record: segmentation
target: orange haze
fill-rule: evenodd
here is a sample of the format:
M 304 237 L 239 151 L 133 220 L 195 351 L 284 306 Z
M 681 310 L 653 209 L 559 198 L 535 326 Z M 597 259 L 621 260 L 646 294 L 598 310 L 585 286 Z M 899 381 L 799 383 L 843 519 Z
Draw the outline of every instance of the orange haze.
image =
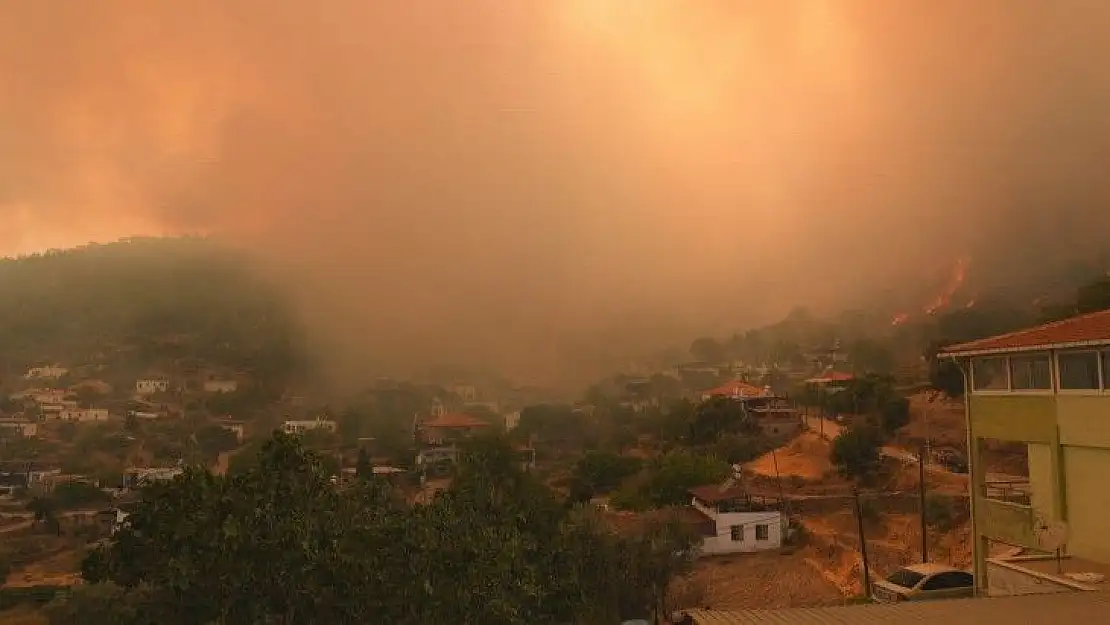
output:
M 0 0 L 0 254 L 139 233 L 213 232 L 252 249 L 262 267 L 294 294 L 329 363 L 358 377 L 449 361 L 494 366 L 520 379 L 582 380 L 641 350 L 767 320 L 800 303 L 821 309 L 852 302 L 880 285 L 966 253 L 1027 261 L 1029 248 L 1079 250 L 1108 234 L 1106 159 L 1110 145 L 1110 75 L 1104 67 L 1110 45 L 1110 3 L 1096 0 L 941 0 L 936 2 L 675 0 L 520 2 L 201 0 L 63 2 Z

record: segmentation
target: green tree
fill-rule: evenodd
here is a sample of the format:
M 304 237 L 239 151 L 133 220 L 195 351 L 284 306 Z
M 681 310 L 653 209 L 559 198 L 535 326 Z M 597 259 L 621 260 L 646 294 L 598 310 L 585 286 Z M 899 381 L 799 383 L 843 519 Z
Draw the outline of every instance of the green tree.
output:
M 731 467 L 725 462 L 713 456 L 705 455 L 685 450 L 676 450 L 652 461 L 647 469 L 647 476 L 644 481 L 618 493 L 612 500 L 617 507 L 636 509 L 649 507 L 658 508 L 687 504 L 689 499 L 688 491 L 693 487 L 720 483 L 732 473 Z
M 910 419 L 910 402 L 906 397 L 888 397 L 880 406 L 879 411 L 880 426 L 886 434 L 892 434 L 909 423 Z
M 56 501 L 48 497 L 33 497 L 26 505 L 27 510 L 31 512 L 33 516 L 33 523 L 41 523 L 55 532 L 60 533 L 60 527 L 58 519 L 58 506 Z
M 703 402 L 696 407 L 693 414 L 693 420 L 690 426 L 690 441 L 696 445 L 712 443 L 724 434 L 729 433 L 734 433 L 746 435 L 757 435 L 760 431 L 758 425 L 748 414 L 744 408 L 742 403 L 726 397 L 713 397 L 707 401 Z
M 364 448 L 359 448 L 356 468 L 356 477 L 361 480 L 370 480 L 373 476 L 373 466 L 368 453 Z
M 873 477 L 880 464 L 882 439 L 877 430 L 873 428 L 864 426 L 853 426 L 844 430 L 834 439 L 829 459 L 842 475 L 851 479 L 865 481 Z
M 627 457 L 615 453 L 600 451 L 590 451 L 579 458 L 573 469 L 570 482 L 570 500 L 575 501 L 585 501 L 598 494 L 605 494 L 619 487 L 622 481 L 640 471 L 643 462 L 637 458 Z
M 361 481 L 346 490 L 333 487 L 321 458 L 293 438 L 278 433 L 263 446 L 253 467 L 227 477 L 192 468 L 176 480 L 147 487 L 114 541 L 89 554 L 82 566 L 90 590 L 82 590 L 82 601 L 100 591 L 101 601 L 135 606 L 153 622 L 252 625 L 259 623 L 390 623 L 401 625 L 447 622 L 512 625 L 584 622 L 587 617 L 610 623 L 634 612 L 660 611 L 669 581 L 688 567 L 692 537 L 679 526 L 653 527 L 629 537 L 617 537 L 563 505 L 546 486 L 520 468 L 511 445 L 502 437 L 481 437 L 466 445 L 455 483 L 426 504 L 408 505 L 380 481 Z M 71 619 L 77 609 L 60 601 L 52 610 Z M 87 606 L 88 614 L 110 614 L 106 605 Z M 127 624 L 128 613 L 114 618 Z

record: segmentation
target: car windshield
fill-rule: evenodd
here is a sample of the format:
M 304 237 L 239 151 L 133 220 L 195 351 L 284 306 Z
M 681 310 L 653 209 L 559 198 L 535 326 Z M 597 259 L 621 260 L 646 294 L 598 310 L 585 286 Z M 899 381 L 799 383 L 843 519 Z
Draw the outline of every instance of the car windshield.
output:
M 887 581 L 892 584 L 906 588 L 914 588 L 925 576 L 908 569 L 899 569 L 888 577 Z

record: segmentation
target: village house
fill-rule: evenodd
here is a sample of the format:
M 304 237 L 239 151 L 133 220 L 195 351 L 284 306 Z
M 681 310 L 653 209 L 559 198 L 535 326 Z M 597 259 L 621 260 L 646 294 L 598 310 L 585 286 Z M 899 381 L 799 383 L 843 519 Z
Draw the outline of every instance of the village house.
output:
M 288 434 L 301 434 L 308 431 L 315 430 L 324 430 L 333 433 L 337 431 L 337 425 L 335 421 L 330 420 L 319 417 L 312 420 L 287 420 L 282 425 L 282 431 Z
M 170 386 L 169 380 L 165 378 L 144 378 L 136 381 L 135 390 L 138 395 L 148 395 L 166 392 L 169 390 Z
M 177 467 L 154 467 L 150 468 L 133 468 L 126 471 L 124 476 L 126 488 L 135 488 L 158 481 L 169 481 L 184 473 L 184 469 Z
M 27 437 L 36 437 L 38 433 L 38 424 L 32 421 L 18 418 L 0 418 L 0 429 L 9 432 L 17 432 L 20 436 Z
M 37 404 L 59 403 L 65 399 L 69 394 L 67 390 L 63 389 L 48 389 L 32 388 L 10 395 L 10 399 L 17 401 L 21 401 L 30 400 Z
M 489 424 L 468 414 L 460 413 L 444 413 L 424 423 L 420 427 L 422 437 L 425 443 L 432 445 L 441 445 L 460 441 L 488 428 Z
M 467 384 L 457 384 L 452 387 L 452 392 L 463 402 L 467 403 L 479 401 L 479 394 L 477 389 L 475 386 Z
M 245 436 L 245 424 L 240 421 L 222 420 L 218 422 L 221 427 L 235 434 L 237 441 L 242 442 Z
M 847 387 L 854 378 L 854 375 L 844 372 L 833 371 L 829 370 L 819 375 L 805 380 L 806 385 L 817 390 L 830 393 L 839 391 Z
M 780 502 L 765 498 L 752 496 L 740 487 L 726 484 L 701 486 L 690 490 L 691 500 L 690 507 L 704 518 L 700 526 L 702 537 L 701 554 L 706 556 L 777 549 L 782 546 L 785 531 Z
M 756 397 L 765 397 L 771 394 L 769 388 L 756 386 L 740 380 L 733 380 L 717 387 L 701 392 L 701 400 L 706 401 L 715 397 L 724 397 L 732 399 L 736 399 Z
M 509 412 L 504 415 L 504 427 L 506 432 L 510 432 L 516 428 L 519 424 L 521 413 L 521 411 L 517 410 Z
M 74 408 L 67 408 L 57 413 L 52 413 L 58 420 L 79 423 L 105 421 L 109 420 L 109 410 L 104 408 Z
M 27 380 L 40 379 L 45 379 L 56 380 L 61 378 L 69 373 L 69 369 L 56 365 L 51 365 L 42 367 L 36 367 L 29 369 L 23 378 Z
M 60 419 L 62 414 L 68 411 L 78 410 L 80 404 L 75 400 L 62 400 L 57 402 L 40 404 L 40 409 L 44 420 L 53 420 Z

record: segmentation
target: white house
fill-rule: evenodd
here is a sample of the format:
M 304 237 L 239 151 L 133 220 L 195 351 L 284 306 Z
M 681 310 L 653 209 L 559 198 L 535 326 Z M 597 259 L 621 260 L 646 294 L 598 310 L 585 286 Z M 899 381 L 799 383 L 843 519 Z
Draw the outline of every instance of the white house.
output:
M 702 535 L 701 555 L 716 555 L 777 549 L 781 547 L 784 533 L 784 525 L 780 502 L 772 499 L 750 496 L 744 490 L 734 486 L 709 485 L 691 489 L 691 508 L 704 519 Z
M 161 392 L 165 392 L 169 390 L 169 380 L 162 378 L 144 378 L 136 381 L 136 393 L 140 395 L 148 395 Z
M 203 391 L 207 393 L 232 393 L 237 391 L 238 385 L 236 380 L 224 379 L 211 379 L 205 381 L 203 384 Z
M 56 414 L 58 419 L 63 421 L 78 422 L 88 422 L 107 421 L 109 418 L 109 410 L 104 408 L 67 408 Z
M 177 467 L 160 467 L 156 468 L 135 468 L 129 469 L 126 473 L 127 484 L 131 487 L 135 487 L 159 481 L 169 481 L 184 473 L 184 469 Z
M 58 379 L 69 373 L 68 369 L 55 365 L 51 365 L 43 367 L 36 367 L 29 369 L 23 378 L 28 380 L 35 379 Z
M 36 388 L 19 392 L 11 395 L 10 398 L 16 401 L 21 401 L 29 399 L 38 404 L 54 403 L 58 403 L 64 400 L 68 393 L 66 389 L 42 389 Z
M 337 429 L 337 423 L 333 421 L 321 418 L 311 420 L 287 420 L 282 425 L 282 431 L 288 434 L 299 434 L 311 430 L 323 429 L 334 433 Z
M 244 423 L 236 421 L 222 421 L 218 424 L 223 428 L 233 433 L 239 442 L 242 442 L 245 436 L 245 428 Z
M 32 421 L 22 419 L 6 418 L 0 418 L 0 429 L 17 432 L 24 437 L 33 437 L 37 436 L 37 432 L 38 424 Z
M 504 423 L 505 431 L 511 431 L 516 428 L 519 424 L 521 413 L 521 411 L 517 410 L 508 413 L 504 415 Z

